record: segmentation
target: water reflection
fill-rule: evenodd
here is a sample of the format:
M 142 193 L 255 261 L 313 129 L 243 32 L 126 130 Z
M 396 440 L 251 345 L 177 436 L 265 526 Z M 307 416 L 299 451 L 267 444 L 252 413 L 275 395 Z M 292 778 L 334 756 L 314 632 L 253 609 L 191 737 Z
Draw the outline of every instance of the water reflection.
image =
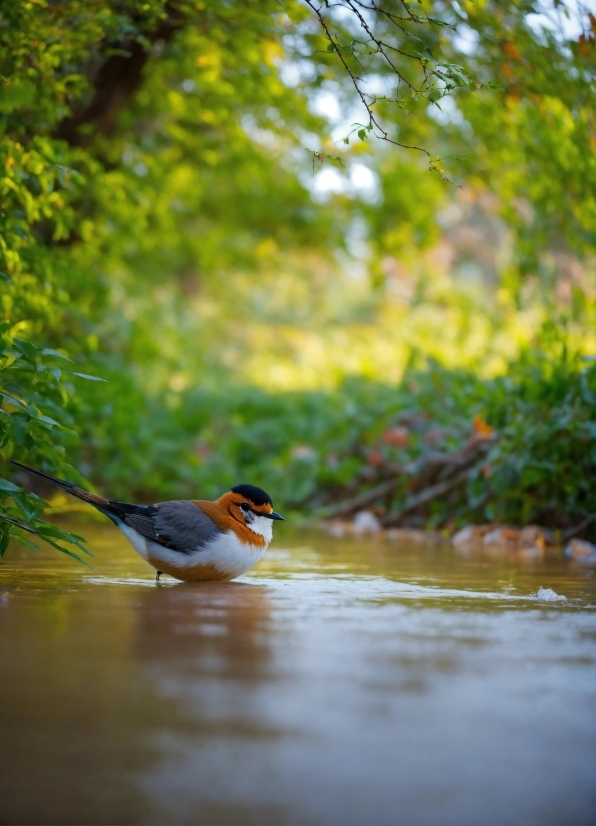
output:
M 174 669 L 190 676 L 216 674 L 223 679 L 235 679 L 250 682 L 260 679 L 266 674 L 269 657 L 267 635 L 272 607 L 267 595 L 267 587 L 242 582 L 214 583 L 184 583 L 152 589 L 138 596 L 136 603 L 135 642 L 135 654 L 144 660 L 155 661 L 166 672 Z
M 596 651 L 591 579 L 557 562 L 529 566 L 511 559 L 464 558 L 443 549 L 346 542 L 317 537 L 304 548 L 304 536 L 288 541 L 242 582 L 153 585 L 151 573 L 106 534 L 99 534 L 97 570 L 90 575 L 51 554 L 13 556 L 0 571 L 0 822 L 17 823 L 319 823 L 323 824 L 484 823 L 593 823 Z M 542 584 L 568 596 L 568 604 L 543 605 L 533 596 Z

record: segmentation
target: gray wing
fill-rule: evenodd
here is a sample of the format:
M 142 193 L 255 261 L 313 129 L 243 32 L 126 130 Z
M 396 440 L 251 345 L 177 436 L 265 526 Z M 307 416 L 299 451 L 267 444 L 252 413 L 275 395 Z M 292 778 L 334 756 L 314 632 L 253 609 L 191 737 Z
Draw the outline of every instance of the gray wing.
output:
M 139 507 L 135 513 L 129 513 L 124 516 L 124 521 L 142 535 L 171 549 L 185 553 L 194 551 L 222 532 L 212 520 L 196 505 L 192 501 L 175 500 L 143 508 Z

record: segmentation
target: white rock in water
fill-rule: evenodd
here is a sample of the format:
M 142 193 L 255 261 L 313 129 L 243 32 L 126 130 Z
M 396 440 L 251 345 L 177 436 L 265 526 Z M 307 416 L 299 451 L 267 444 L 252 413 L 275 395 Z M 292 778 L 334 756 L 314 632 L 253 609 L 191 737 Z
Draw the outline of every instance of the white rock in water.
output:
M 379 533 L 382 529 L 380 522 L 374 514 L 368 511 L 360 511 L 355 515 L 352 527 L 353 533 L 356 535 L 360 535 L 370 533 Z
M 456 548 L 467 545 L 476 539 L 476 531 L 474 526 L 467 526 L 460 530 L 451 538 L 451 542 Z
M 569 559 L 582 560 L 587 559 L 591 560 L 596 558 L 596 546 L 590 542 L 578 539 L 572 539 L 565 548 L 563 553 L 565 557 Z
M 483 538 L 483 545 L 500 544 L 504 544 L 503 533 L 503 528 L 498 527 L 486 533 Z
M 537 599 L 542 601 L 549 602 L 558 602 L 567 601 L 566 597 L 562 595 L 558 595 L 554 590 L 547 588 L 540 587 L 536 595 Z

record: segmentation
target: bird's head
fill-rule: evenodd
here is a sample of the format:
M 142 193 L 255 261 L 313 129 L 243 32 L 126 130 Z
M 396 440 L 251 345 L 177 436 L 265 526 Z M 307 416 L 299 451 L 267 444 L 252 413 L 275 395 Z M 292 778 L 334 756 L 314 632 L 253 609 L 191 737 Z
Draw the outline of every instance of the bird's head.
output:
M 265 491 L 258 487 L 248 484 L 241 484 L 234 487 L 220 498 L 219 502 L 233 518 L 246 525 L 249 529 L 270 541 L 272 530 L 272 521 L 277 520 L 284 521 L 283 517 L 274 512 L 271 498 Z

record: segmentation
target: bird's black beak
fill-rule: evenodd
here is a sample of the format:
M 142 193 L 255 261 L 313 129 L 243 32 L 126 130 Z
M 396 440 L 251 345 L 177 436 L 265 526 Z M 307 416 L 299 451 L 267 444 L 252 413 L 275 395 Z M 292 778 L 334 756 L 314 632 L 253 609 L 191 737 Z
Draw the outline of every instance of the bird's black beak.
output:
M 273 520 L 285 521 L 284 517 L 283 517 L 275 512 L 271 512 L 269 513 L 261 513 L 258 515 L 264 516 Z

